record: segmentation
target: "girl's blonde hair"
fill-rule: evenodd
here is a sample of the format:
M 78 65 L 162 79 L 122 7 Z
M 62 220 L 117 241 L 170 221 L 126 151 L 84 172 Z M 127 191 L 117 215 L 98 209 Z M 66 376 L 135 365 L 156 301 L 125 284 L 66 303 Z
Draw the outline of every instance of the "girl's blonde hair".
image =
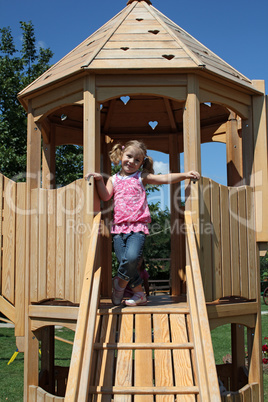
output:
M 142 166 L 143 171 L 149 173 L 154 173 L 153 164 L 153 159 L 149 156 L 147 156 L 147 149 L 144 143 L 140 141 L 135 140 L 129 141 L 124 146 L 120 143 L 114 145 L 112 149 L 109 153 L 110 159 L 113 164 L 118 165 L 122 159 L 122 156 L 125 151 L 130 147 L 134 147 L 138 149 L 144 159 Z

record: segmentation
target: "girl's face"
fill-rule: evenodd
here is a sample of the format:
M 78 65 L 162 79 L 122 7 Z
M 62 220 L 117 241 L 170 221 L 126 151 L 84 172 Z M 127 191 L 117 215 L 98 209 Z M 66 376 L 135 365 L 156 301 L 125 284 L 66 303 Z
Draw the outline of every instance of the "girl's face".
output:
M 141 153 L 141 152 L 138 148 L 130 146 L 123 153 L 121 162 L 122 166 L 122 171 L 124 175 L 130 175 L 136 172 L 141 166 L 143 162 L 144 158 Z

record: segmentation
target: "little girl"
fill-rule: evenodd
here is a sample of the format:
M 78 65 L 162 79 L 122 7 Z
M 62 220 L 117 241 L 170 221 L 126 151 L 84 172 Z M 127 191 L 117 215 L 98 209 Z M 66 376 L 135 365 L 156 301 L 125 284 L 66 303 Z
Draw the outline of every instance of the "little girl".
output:
M 86 180 L 92 175 L 95 180 L 98 194 L 101 200 L 108 201 L 113 195 L 114 199 L 114 213 L 113 224 L 111 232 L 113 236 L 114 249 L 119 262 L 119 266 L 117 275 L 113 281 L 112 301 L 114 305 L 120 305 L 124 294 L 127 283 L 133 291 L 133 296 L 124 302 L 128 306 L 146 305 L 147 300 L 142 287 L 142 281 L 137 268 L 142 255 L 146 236 L 149 232 L 148 228 L 148 224 L 151 220 L 146 195 L 145 188 L 146 184 L 150 184 L 155 185 L 176 183 L 186 179 L 193 179 L 197 180 L 201 177 L 198 172 L 192 171 L 185 173 L 173 173 L 161 175 L 155 175 L 153 168 L 153 161 L 151 157 L 147 156 L 147 150 L 145 146 L 142 142 L 134 140 L 127 142 L 124 146 L 117 144 L 113 147 L 110 153 L 111 162 L 117 165 L 121 162 L 121 170 L 117 174 L 110 177 L 105 185 L 101 173 L 88 173 L 85 177 Z

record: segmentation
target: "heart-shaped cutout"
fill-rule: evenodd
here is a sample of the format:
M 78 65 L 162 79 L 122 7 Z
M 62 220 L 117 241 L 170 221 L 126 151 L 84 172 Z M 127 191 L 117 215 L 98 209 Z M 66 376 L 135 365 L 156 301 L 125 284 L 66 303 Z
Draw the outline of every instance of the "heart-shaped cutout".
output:
M 153 34 L 156 35 L 161 31 L 157 30 L 148 30 L 148 32 Z
M 149 125 L 153 130 L 157 127 L 158 123 L 157 121 L 151 121 L 148 123 Z
M 168 60 L 172 60 L 175 56 L 171 54 L 169 55 L 162 55 L 162 57 L 167 59 Z
M 122 50 L 125 51 L 129 50 L 129 47 L 121 47 Z
M 129 102 L 130 98 L 129 96 L 123 96 L 120 98 L 121 100 L 124 104 L 125 105 Z

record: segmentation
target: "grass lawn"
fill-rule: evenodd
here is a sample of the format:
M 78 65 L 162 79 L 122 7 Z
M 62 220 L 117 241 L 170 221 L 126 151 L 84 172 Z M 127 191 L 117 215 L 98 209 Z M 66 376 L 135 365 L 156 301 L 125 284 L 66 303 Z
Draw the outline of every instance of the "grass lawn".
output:
M 23 353 L 19 353 L 13 362 L 9 366 L 7 364 L 15 351 L 16 351 L 16 346 L 14 334 L 14 329 L 10 328 L 0 328 L 0 402 L 8 401 L 13 402 L 19 402 L 23 401 Z M 212 338 L 216 363 L 219 364 L 223 363 L 222 359 L 227 353 L 231 353 L 231 348 L 230 325 L 226 325 L 212 330 Z M 55 343 L 55 355 L 56 365 L 63 366 L 69 366 L 72 348 L 73 346 L 56 340 Z M 61 329 L 56 329 L 55 335 L 64 339 L 73 340 L 74 332 L 63 328 Z M 268 314 L 266 315 L 262 315 L 262 338 L 264 344 L 264 337 L 268 335 Z M 264 374 L 264 400 L 268 400 L 268 370 Z M 262 310 L 268 312 L 268 306 L 262 304 Z

